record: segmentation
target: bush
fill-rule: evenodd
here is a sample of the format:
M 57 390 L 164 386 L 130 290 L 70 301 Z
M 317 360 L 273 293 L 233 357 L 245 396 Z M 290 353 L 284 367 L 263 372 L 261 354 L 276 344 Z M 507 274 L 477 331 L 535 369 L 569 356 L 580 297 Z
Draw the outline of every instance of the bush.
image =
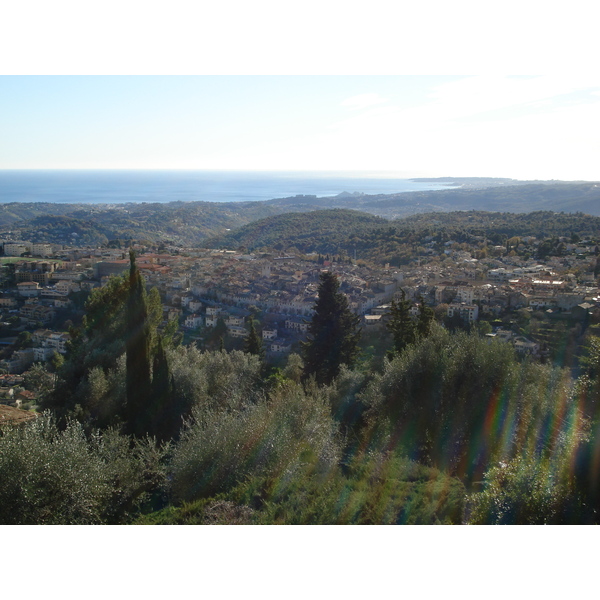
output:
M 440 467 L 455 472 L 472 439 L 476 437 L 485 423 L 489 407 L 511 383 L 511 378 L 517 365 L 512 348 L 498 343 L 490 344 L 478 336 L 461 333 L 453 335 L 436 326 L 429 337 L 410 346 L 390 362 L 386 362 L 384 372 L 375 376 L 360 397 L 369 408 L 366 416 L 372 427 L 380 428 L 383 423 L 389 423 L 389 434 L 410 456 L 421 461 L 431 461 Z M 487 456 L 474 457 L 477 462 L 487 461 Z
M 552 460 L 540 458 L 536 459 L 519 457 L 491 468 L 485 475 L 485 490 L 470 497 L 467 508 L 467 521 L 471 524 L 559 524 L 571 521 L 572 516 L 581 514 L 578 498 L 568 479 L 555 468 Z M 573 523 L 581 522 L 577 517 Z
M 332 469 L 318 476 L 307 472 L 298 474 L 293 478 L 268 484 L 255 477 L 229 494 L 237 506 L 251 506 L 257 510 L 254 516 L 255 522 L 270 524 L 456 524 L 461 522 L 465 489 L 460 481 L 432 468 L 425 467 L 394 453 L 369 452 L 355 457 L 346 466 L 343 474 L 341 469 Z
M 160 487 L 164 475 L 160 466 L 161 452 L 146 442 L 138 442 L 131 448 L 129 439 L 111 431 L 102 434 L 96 433 L 88 440 L 80 423 L 69 422 L 63 431 L 59 431 L 51 416 L 45 414 L 25 425 L 4 430 L 0 438 L 0 522 L 6 524 L 89 524 L 126 521 L 148 492 Z
M 177 502 L 191 501 L 230 489 L 251 476 L 259 476 L 283 481 L 294 477 L 298 471 L 308 468 L 311 473 L 326 472 L 336 466 L 340 456 L 339 448 L 335 438 L 336 430 L 327 404 L 321 396 L 306 395 L 301 386 L 290 383 L 275 390 L 272 397 L 233 411 L 203 408 L 194 410 L 194 421 L 183 434 L 181 439 L 174 449 L 171 463 L 172 489 L 173 496 Z
M 257 390 L 261 374 L 261 364 L 258 357 L 238 351 L 234 351 L 230 353 L 218 351 L 212 352 L 202 352 L 194 345 L 186 347 L 180 346 L 168 352 L 169 364 L 174 381 L 177 395 L 181 397 L 180 402 L 189 408 L 194 407 L 204 410 L 223 409 L 235 410 L 257 398 Z

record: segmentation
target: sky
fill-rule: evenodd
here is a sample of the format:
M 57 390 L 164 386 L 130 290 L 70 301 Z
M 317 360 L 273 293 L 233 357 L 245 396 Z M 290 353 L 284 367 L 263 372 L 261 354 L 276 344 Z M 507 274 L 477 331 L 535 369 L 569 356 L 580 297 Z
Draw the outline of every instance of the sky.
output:
M 3 32 L 0 42 L 0 126 L 0 169 L 155 169 L 329 171 L 391 173 L 404 177 L 483 176 L 528 179 L 599 180 L 600 155 L 600 73 L 594 63 L 597 53 L 594 2 L 572 0 L 567 11 L 563 4 L 505 0 L 500 8 L 473 1 L 405 3 L 375 0 L 368 4 L 330 0 L 307 0 L 294 7 L 271 0 L 220 3 L 173 0 L 168 5 L 130 0 L 85 3 L 63 0 L 50 3 L 33 0 L 3 7 Z
M 328 75 L 64 76 L 0 76 L 0 169 L 105 169 L 316 170 L 392 172 L 405 176 L 492 176 L 522 179 L 597 179 L 600 160 L 600 76 L 589 74 L 582 76 L 510 76 Z

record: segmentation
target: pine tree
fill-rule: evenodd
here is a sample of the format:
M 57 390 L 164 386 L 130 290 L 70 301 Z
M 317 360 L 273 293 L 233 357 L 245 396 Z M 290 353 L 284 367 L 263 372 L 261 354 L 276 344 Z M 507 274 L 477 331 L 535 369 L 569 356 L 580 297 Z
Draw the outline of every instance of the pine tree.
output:
M 303 344 L 304 364 L 304 378 L 314 375 L 318 384 L 329 384 L 338 375 L 341 365 L 351 366 L 355 361 L 359 352 L 358 343 L 360 338 L 359 317 L 353 314 L 349 308 L 348 301 L 345 295 L 339 291 L 339 280 L 333 273 L 325 272 L 321 274 L 317 301 L 315 305 L 315 311 L 309 329 L 309 340 Z
M 138 436 L 146 433 L 145 414 L 148 409 L 151 393 L 150 340 L 150 329 L 148 321 L 148 313 L 144 283 L 135 261 L 135 253 L 130 250 L 129 294 L 126 307 L 127 321 L 126 358 L 126 396 L 127 400 L 126 417 L 126 428 L 128 432 Z
M 250 331 L 248 336 L 245 341 L 244 346 L 244 352 L 258 356 L 263 361 L 265 354 L 265 350 L 261 338 L 255 328 L 254 320 L 250 318 Z
M 388 324 L 388 329 L 392 332 L 394 343 L 394 353 L 401 353 L 409 344 L 414 343 L 416 336 L 416 328 L 410 313 L 410 304 L 406 297 L 404 290 L 400 290 L 401 294 L 401 299 L 397 302 L 392 299 L 390 312 L 391 316 L 390 320 Z

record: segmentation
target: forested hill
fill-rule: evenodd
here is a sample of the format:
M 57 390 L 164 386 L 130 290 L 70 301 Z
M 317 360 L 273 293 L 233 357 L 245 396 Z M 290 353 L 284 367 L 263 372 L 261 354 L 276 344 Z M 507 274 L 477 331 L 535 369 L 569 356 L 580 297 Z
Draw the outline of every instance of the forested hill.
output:
M 292 211 L 301 207 L 305 210 L 310 210 L 316 207 L 335 207 L 359 210 L 388 218 L 395 218 L 425 212 L 443 212 L 469 210 L 477 210 L 520 213 L 534 211 L 579 212 L 600 216 L 600 184 L 596 182 L 562 182 L 522 183 L 512 185 L 496 185 L 489 187 L 479 187 L 471 183 L 462 183 L 462 188 L 380 195 L 360 195 L 343 194 L 333 198 L 322 199 L 309 197 L 267 201 L 267 203 L 278 206 L 287 204 Z
M 170 202 L 166 203 L 133 203 L 116 205 L 86 204 L 18 203 L 0 204 L 0 239 L 24 239 L 39 242 L 100 245 L 112 240 L 145 240 L 151 242 L 168 240 L 181 245 L 194 245 L 205 238 L 268 216 L 281 213 L 284 209 L 261 202 L 220 203 L 208 202 Z
M 337 253 L 342 249 L 347 250 L 349 238 L 369 236 L 374 229 L 380 229 L 390 225 L 388 220 L 361 212 L 343 209 L 332 209 L 330 210 L 318 210 L 307 213 L 288 213 L 259 220 L 223 235 L 210 238 L 204 242 L 207 247 L 226 248 L 243 248 L 249 251 L 264 249 L 289 250 L 294 247 L 301 252 Z
M 449 236 L 460 236 L 464 233 L 471 235 L 488 237 L 497 236 L 505 238 L 532 235 L 539 238 L 561 236 L 575 233 L 581 237 L 600 237 L 600 217 L 582 213 L 568 213 L 549 211 L 537 211 L 524 213 L 494 212 L 471 210 L 461 211 L 417 214 L 393 221 L 393 224 L 408 231 L 428 231 L 432 232 L 444 230 Z
M 332 197 L 299 196 L 265 201 L 224 203 L 204 202 L 136 203 L 109 205 L 34 203 L 16 203 L 0 204 L 0 240 L 26 239 L 31 241 L 69 244 L 100 245 L 113 240 L 145 240 L 151 242 L 166 240 L 182 245 L 200 245 L 207 239 L 267 217 L 289 213 L 339 208 L 357 211 L 390 219 L 424 213 L 479 210 L 485 211 L 521 213 L 532 211 L 577 212 L 600 216 L 600 185 L 593 182 L 560 182 L 499 184 L 489 187 L 477 187 L 483 182 L 473 183 L 452 180 L 464 187 L 455 189 L 380 195 L 367 195 L 351 192 Z
M 426 241 L 444 242 L 450 240 L 475 246 L 486 244 L 483 240 L 502 245 L 510 238 L 532 235 L 540 239 L 555 238 L 567 235 L 600 238 L 600 218 L 580 213 L 573 214 L 544 211 L 523 214 L 476 211 L 459 211 L 447 213 L 426 213 L 395 220 L 387 220 L 356 211 L 333 209 L 313 211 L 309 213 L 289 213 L 260 220 L 223 235 L 207 239 L 203 243 L 206 247 L 234 249 L 251 252 L 274 250 L 282 252 L 295 252 L 353 256 L 394 265 L 405 264 L 418 253 Z

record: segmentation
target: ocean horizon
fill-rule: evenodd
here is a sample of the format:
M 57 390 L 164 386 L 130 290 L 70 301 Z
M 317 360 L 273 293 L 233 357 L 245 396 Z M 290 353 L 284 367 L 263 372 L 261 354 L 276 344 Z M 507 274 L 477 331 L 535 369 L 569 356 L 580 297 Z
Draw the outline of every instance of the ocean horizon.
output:
M 343 193 L 385 194 L 442 189 L 449 187 L 447 183 L 419 182 L 385 173 L 318 171 L 307 172 L 257 171 L 128 170 L 0 170 L 0 203 L 23 202 L 37 202 L 86 204 L 159 203 L 179 201 L 234 202 L 260 201 L 304 195 L 311 195 L 321 197 L 334 196 Z

